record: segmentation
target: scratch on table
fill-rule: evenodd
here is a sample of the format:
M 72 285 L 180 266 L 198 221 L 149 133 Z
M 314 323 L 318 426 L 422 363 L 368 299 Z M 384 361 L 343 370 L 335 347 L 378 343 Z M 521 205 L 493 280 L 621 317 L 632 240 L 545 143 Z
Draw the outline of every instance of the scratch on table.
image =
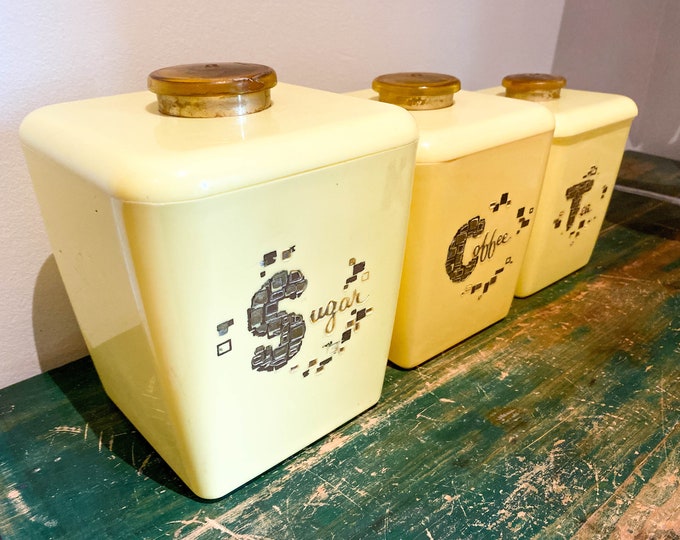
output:
M 373 428 L 381 423 L 381 418 L 378 416 L 370 416 L 361 422 L 361 429 L 364 434 L 368 432 Z
M 51 429 L 49 432 L 53 435 L 64 433 L 68 434 L 77 435 L 83 433 L 83 429 L 78 426 L 70 426 L 62 425 Z
M 200 513 L 190 520 L 178 522 L 174 521 L 169 523 L 181 523 L 181 527 L 175 532 L 175 538 L 181 538 L 189 540 L 196 540 L 214 530 L 211 524 L 224 524 L 248 521 L 260 502 L 264 503 L 289 486 L 290 481 L 301 468 L 305 460 L 301 462 L 297 462 L 295 467 L 286 469 L 286 474 L 267 484 L 266 489 L 246 499 L 216 516 L 212 517 L 209 521 L 199 519 Z M 258 520 L 266 526 L 267 515 L 258 512 Z M 193 525 L 197 527 L 187 536 L 182 536 L 188 527 Z M 264 536 L 251 536 L 244 536 L 240 538 L 253 538 L 264 539 Z M 250 524 L 255 527 L 255 522 Z
M 20 492 L 16 489 L 13 489 L 8 492 L 7 497 L 17 513 L 20 515 L 28 514 L 30 511 L 29 507 L 26 504 Z
M 424 418 L 433 422 L 438 423 L 439 423 L 439 420 L 428 416 L 424 414 L 427 410 L 434 406 L 436 404 L 431 404 L 426 407 L 415 415 L 417 419 L 422 418 Z
M 10 404 L 6 410 L 0 410 L 0 416 L 7 414 L 13 413 L 16 407 L 14 404 Z
M 600 492 L 600 482 L 599 471 L 597 467 L 592 464 L 588 462 L 585 462 L 588 468 L 593 472 L 594 476 L 596 493 L 599 500 Z
M 150 460 L 154 455 L 152 452 L 151 454 L 147 455 L 145 459 L 143 461 L 140 466 L 137 470 L 137 476 L 141 476 L 143 470 L 149 462 Z
M 447 514 L 447 515 L 451 515 L 453 512 L 453 504 L 457 503 L 463 514 L 467 519 L 467 513 L 465 508 L 460 501 L 461 501 L 461 495 L 457 494 L 453 496 L 446 494 L 443 497 L 445 504 L 439 509 L 442 510 L 447 506 L 451 506 L 451 508 Z
M 341 488 L 341 484 L 347 481 L 343 478 L 335 485 L 331 484 L 330 482 L 313 471 L 311 470 L 307 472 L 309 472 L 310 473 L 341 496 L 348 500 L 352 504 L 361 509 L 362 507 Z M 323 495 L 327 498 L 327 493 L 325 489 L 321 484 L 317 489 L 316 493 L 319 493 Z M 349 487 L 356 492 L 356 489 Z
M 57 426 L 48 430 L 46 434 L 39 438 L 47 438 L 51 447 L 57 438 L 61 435 L 65 434 L 71 436 L 75 435 L 79 435 L 83 433 L 83 428 L 76 426 L 60 425 L 62 426 Z
M 559 422 L 536 438 L 523 448 L 527 450 L 543 439 L 566 422 L 570 421 L 577 413 L 579 411 L 576 409 L 569 409 L 569 413 L 567 414 L 565 418 L 560 418 Z
M 182 526 L 175 531 L 173 538 L 185 540 L 195 540 L 200 537 L 203 533 L 210 531 L 217 531 L 224 534 L 224 538 L 232 540 L 273 540 L 263 536 L 237 533 L 213 519 L 206 517 L 203 520 L 199 519 L 200 511 L 196 516 L 188 520 L 174 521 L 170 523 L 180 523 Z M 198 525 L 196 529 L 187 534 L 184 534 L 185 527 L 193 526 Z
M 108 451 L 113 452 L 114 441 L 116 437 L 120 436 L 121 435 L 127 435 L 130 433 L 128 432 L 123 432 L 119 433 L 114 433 L 109 437 L 108 446 Z
M 389 519 L 390 509 L 386 507 L 384 518 L 383 516 L 382 523 L 382 527 L 383 537 L 387 539 L 387 533 L 389 529 Z
M 7 493 L 7 498 L 17 514 L 18 515 L 29 515 L 29 521 L 38 523 L 48 528 L 55 528 L 58 524 L 58 520 L 50 519 L 42 515 L 32 515 L 30 507 L 26 503 L 21 493 L 18 489 L 14 488 Z
M 305 509 L 310 506 L 318 507 L 323 506 L 327 506 L 328 503 L 325 502 L 329 497 L 325 484 L 320 484 L 316 489 L 311 495 L 307 501 L 304 505 Z
M 341 447 L 350 439 L 350 435 L 343 435 L 339 433 L 332 433 L 324 443 L 319 447 L 318 452 L 319 455 L 322 456 L 333 451 L 334 450 Z
M 626 511 L 617 522 L 612 539 L 631 540 L 638 538 L 677 538 L 680 533 L 680 477 L 677 476 L 677 469 L 673 472 L 667 472 L 653 478 L 643 489 Z
M 658 442 L 656 446 L 637 461 L 634 469 L 616 488 L 609 498 L 594 512 L 590 516 L 578 532 L 575 538 L 591 538 L 592 533 L 601 529 L 606 525 L 614 526 L 618 516 L 625 515 L 630 508 L 629 517 L 640 510 L 640 508 L 630 509 L 633 501 L 652 497 L 663 498 L 668 490 L 675 489 L 677 493 L 673 495 L 674 502 L 680 509 L 680 493 L 677 492 L 680 479 L 677 478 L 680 460 L 677 456 L 678 450 L 673 448 L 673 461 L 674 467 L 669 474 L 658 473 L 648 481 L 646 486 L 640 492 L 636 498 L 631 492 L 632 485 L 642 478 L 641 472 L 649 460 L 653 459 L 664 447 L 670 437 L 675 435 L 680 426 L 676 424 L 671 432 L 664 436 L 662 440 Z M 616 509 L 612 517 L 612 508 Z
M 526 512 L 534 507 L 531 502 L 540 498 L 543 503 L 549 500 L 555 500 L 566 506 L 573 501 L 573 491 L 575 487 L 565 485 L 562 479 L 565 473 L 561 458 L 564 454 L 563 446 L 566 440 L 557 440 L 543 462 L 527 464 L 516 482 L 514 490 L 503 500 L 502 508 L 496 513 L 497 519 L 490 524 L 491 530 L 504 526 L 514 530 L 520 526 L 513 521 L 520 518 L 522 522 L 534 517 Z
M 479 384 L 477 384 L 476 387 L 479 393 L 485 395 L 483 396 L 487 399 L 489 399 L 489 396 L 485 389 Z
M 370 473 L 371 478 L 372 477 L 376 477 L 378 474 L 378 472 L 374 471 Z M 388 469 L 384 467 L 383 467 L 380 472 L 380 474 L 384 474 Z

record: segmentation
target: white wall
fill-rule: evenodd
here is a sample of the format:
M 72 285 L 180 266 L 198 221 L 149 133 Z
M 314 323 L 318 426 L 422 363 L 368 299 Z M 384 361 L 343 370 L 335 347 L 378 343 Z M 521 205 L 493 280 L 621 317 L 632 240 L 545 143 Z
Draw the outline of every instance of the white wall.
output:
M 637 102 L 640 116 L 633 122 L 628 146 L 636 150 L 673 159 L 680 160 L 680 29 L 680 1 L 672 0 L 568 0 L 565 6 L 554 63 L 553 70 L 565 76 L 569 87 L 627 95 Z
M 157 68 L 182 63 L 213 61 L 249 61 L 274 66 L 281 81 L 336 91 L 346 91 L 368 87 L 375 75 L 392 71 L 421 70 L 448 72 L 461 78 L 464 88 L 475 89 L 497 84 L 504 73 L 522 71 L 550 71 L 565 0 L 311 0 L 286 1 L 264 0 L 222 0 L 145 2 L 137 0 L 29 0 L 20 1 L 0 0 L 0 215 L 3 221 L 0 230 L 0 388 L 87 354 L 51 254 L 16 134 L 21 120 L 30 110 L 51 103 L 144 89 L 147 73 Z

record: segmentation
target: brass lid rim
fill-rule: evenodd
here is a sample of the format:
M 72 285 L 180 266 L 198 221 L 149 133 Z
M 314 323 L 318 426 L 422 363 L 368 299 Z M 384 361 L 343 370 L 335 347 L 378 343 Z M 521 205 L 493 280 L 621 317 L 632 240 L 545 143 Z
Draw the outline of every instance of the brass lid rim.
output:
M 425 97 L 451 95 L 460 90 L 461 84 L 459 79 L 451 75 L 431 72 L 401 72 L 381 75 L 373 80 L 372 86 L 373 90 L 380 94 L 387 93 L 397 95 L 412 97 L 422 96 Z
M 524 92 L 534 90 L 542 91 L 549 90 L 557 90 L 563 88 L 566 84 L 566 80 L 563 76 L 541 73 L 519 73 L 505 76 L 502 81 L 502 86 L 508 90 Z
M 227 63 L 188 64 L 168 67 L 159 69 L 148 75 L 147 84 L 149 90 L 159 95 L 183 96 L 188 97 L 238 95 L 250 94 L 265 91 L 275 86 L 277 82 L 276 74 L 272 68 L 263 65 L 231 62 Z

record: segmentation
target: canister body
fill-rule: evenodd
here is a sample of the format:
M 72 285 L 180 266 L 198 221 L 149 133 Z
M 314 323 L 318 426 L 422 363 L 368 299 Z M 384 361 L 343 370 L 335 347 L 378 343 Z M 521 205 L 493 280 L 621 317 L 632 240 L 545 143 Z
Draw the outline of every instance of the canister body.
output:
M 472 92 L 459 91 L 451 108 L 428 111 L 411 111 L 421 130 L 403 273 L 389 358 L 398 365 L 407 368 L 416 366 L 505 317 L 510 308 L 533 222 L 554 125 L 551 117 L 534 105 L 520 102 L 498 108 L 487 96 L 480 96 Z M 372 97 L 368 92 L 357 92 L 358 97 Z
M 402 367 L 413 367 L 505 317 L 509 310 L 528 240 L 540 187 L 546 147 L 551 136 L 547 133 L 478 152 L 447 163 L 417 164 L 406 253 L 398 306 L 389 358 Z
M 396 303 L 407 224 L 417 134 L 409 116 L 395 115 L 383 105 L 376 114 L 401 134 L 375 151 L 354 151 L 354 157 L 329 161 L 318 167 L 308 167 L 230 189 L 216 189 L 207 196 L 135 196 L 104 181 L 89 166 L 78 163 L 77 152 L 67 156 L 43 150 L 51 145 L 46 130 L 60 110 L 36 115 L 22 128 L 27 159 L 59 268 L 97 370 L 110 397 L 194 492 L 205 499 L 222 496 L 360 413 L 378 400 L 382 385 Z M 274 134 L 285 138 L 287 112 L 278 118 L 274 108 L 273 118 L 257 126 L 240 119 L 219 119 L 221 127 L 200 142 L 194 136 L 184 141 L 181 119 L 152 119 L 153 134 L 180 155 L 186 142 L 206 152 L 198 181 L 218 183 L 234 166 L 209 151 L 229 126 L 265 132 L 276 118 Z M 313 152 L 319 139 L 348 135 L 327 118 L 328 127 L 318 126 L 324 136 L 299 132 L 295 136 L 310 138 L 300 151 Z M 284 87 L 278 94 L 278 108 L 294 108 L 296 87 Z M 194 155 L 173 165 L 170 179 L 192 169 Z M 142 172 L 154 175 L 153 157 L 137 156 Z M 70 138 L 87 141 L 87 133 L 73 133 Z M 213 120 L 191 119 L 190 133 L 198 123 Z M 277 159 L 275 140 L 268 164 Z M 84 110 L 98 109 L 95 103 L 86 102 Z M 341 108 L 355 100 L 342 97 Z M 144 114 L 138 109 L 120 114 Z M 154 185 L 165 179 L 159 172 Z
M 544 185 L 538 205 L 535 222 L 517 285 L 516 296 L 527 297 L 586 265 L 591 257 L 610 202 L 631 124 L 636 112 L 635 103 L 623 96 L 564 89 L 557 100 L 539 102 L 556 116 L 556 126 L 545 176 Z M 505 93 L 501 87 L 482 91 L 501 96 Z

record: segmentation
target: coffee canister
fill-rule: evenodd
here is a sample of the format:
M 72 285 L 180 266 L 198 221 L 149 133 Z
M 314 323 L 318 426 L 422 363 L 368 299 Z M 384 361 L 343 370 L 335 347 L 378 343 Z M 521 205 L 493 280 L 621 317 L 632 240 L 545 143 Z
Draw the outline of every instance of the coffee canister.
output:
M 554 125 L 552 115 L 539 106 L 517 100 L 499 100 L 494 97 L 460 89 L 460 80 L 451 75 L 425 72 L 405 72 L 378 76 L 370 89 L 351 93 L 356 97 L 391 103 L 408 109 L 416 120 L 420 135 L 406 251 L 394 331 L 390 351 L 390 360 L 402 367 L 414 367 L 503 318 L 509 311 L 533 221 Z

